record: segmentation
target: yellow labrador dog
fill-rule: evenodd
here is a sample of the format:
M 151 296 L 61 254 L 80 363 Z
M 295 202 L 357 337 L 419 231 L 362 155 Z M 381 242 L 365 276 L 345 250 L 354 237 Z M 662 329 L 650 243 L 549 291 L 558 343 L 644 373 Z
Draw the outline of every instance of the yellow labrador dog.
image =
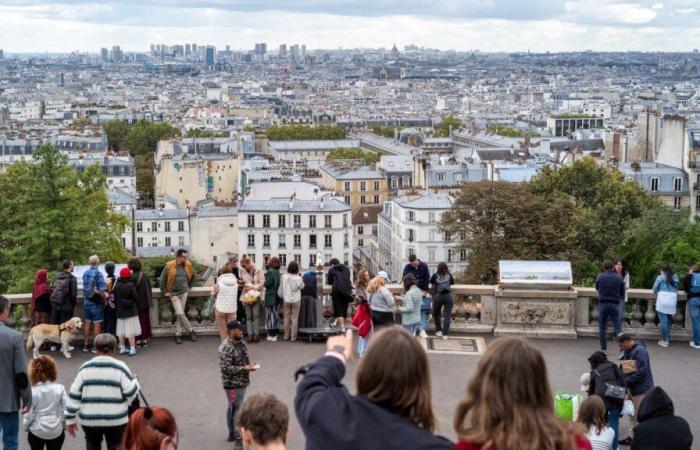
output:
M 78 332 L 83 326 L 82 320 L 78 317 L 74 317 L 60 325 L 41 324 L 33 327 L 30 331 L 26 346 L 27 350 L 33 350 L 33 358 L 40 356 L 39 349 L 45 341 L 61 344 L 61 351 L 66 358 L 70 358 L 69 345 L 72 336 Z

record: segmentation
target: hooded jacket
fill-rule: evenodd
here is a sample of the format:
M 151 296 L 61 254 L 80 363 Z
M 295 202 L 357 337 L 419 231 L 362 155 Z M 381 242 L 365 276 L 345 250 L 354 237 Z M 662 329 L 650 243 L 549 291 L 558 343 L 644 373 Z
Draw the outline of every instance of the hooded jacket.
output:
M 135 284 L 134 283 L 131 278 L 120 278 L 115 282 L 113 290 L 116 307 L 116 317 L 119 319 L 129 319 L 127 318 L 138 316 L 138 296 Z
M 217 280 L 218 290 L 215 306 L 217 311 L 228 314 L 237 312 L 238 288 L 238 281 L 233 273 L 224 273 L 219 276 Z
M 638 414 L 638 425 L 634 430 L 634 437 L 631 450 L 691 450 L 693 438 L 688 422 L 680 417 L 674 415 L 674 408 L 672 400 L 662 388 L 654 387 L 649 391 L 641 402 Z
M 592 369 L 590 373 L 590 383 L 588 391 L 588 395 L 598 395 L 603 399 L 607 410 L 609 411 L 614 407 L 622 407 L 623 401 L 609 398 L 605 396 L 606 389 L 608 384 L 616 385 L 626 387 L 626 383 L 622 372 L 618 366 L 608 360 L 606 355 L 601 351 L 596 351 L 589 359 L 590 364 Z
M 637 340 L 633 348 L 624 352 L 624 360 L 636 360 L 636 371 L 625 375 L 625 380 L 629 389 L 633 395 L 638 395 L 643 394 L 650 390 L 654 385 L 653 377 L 650 366 L 649 357 L 645 344 L 641 341 Z
M 77 279 L 72 273 L 65 271 L 60 271 L 56 273 L 55 280 L 66 278 L 69 278 L 68 285 L 69 287 L 65 302 L 59 308 L 64 311 L 72 311 L 75 306 L 77 302 L 77 295 L 78 291 L 77 284 Z

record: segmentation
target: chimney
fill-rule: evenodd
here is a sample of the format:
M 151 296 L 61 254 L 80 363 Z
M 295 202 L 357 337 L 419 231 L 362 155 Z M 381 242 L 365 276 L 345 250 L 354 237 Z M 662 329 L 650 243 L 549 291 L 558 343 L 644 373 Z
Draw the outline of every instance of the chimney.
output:
M 324 207 L 324 199 L 325 198 L 321 197 L 319 207 L 319 209 L 323 209 Z
M 294 204 L 296 193 L 295 191 L 290 197 L 289 204 L 289 208 L 291 211 L 294 207 Z

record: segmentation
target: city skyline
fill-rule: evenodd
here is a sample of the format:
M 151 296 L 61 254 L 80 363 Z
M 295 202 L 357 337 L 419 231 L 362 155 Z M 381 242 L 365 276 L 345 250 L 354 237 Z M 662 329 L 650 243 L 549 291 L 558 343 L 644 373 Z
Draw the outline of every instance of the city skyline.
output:
M 303 1 L 290 5 L 281 1 L 199 1 L 162 0 L 145 5 L 130 1 L 97 2 L 76 0 L 36 1 L 0 0 L 0 46 L 8 53 L 91 51 L 98 52 L 100 47 L 119 45 L 126 51 L 147 51 L 151 43 L 202 42 L 222 47 L 228 44 L 234 49 L 251 49 L 256 42 L 266 42 L 273 48 L 282 43 L 305 43 L 310 50 L 365 47 L 372 48 L 410 45 L 447 50 L 467 51 L 477 49 L 485 52 L 530 51 L 689 51 L 700 46 L 700 3 L 686 0 L 621 2 L 599 0 L 589 1 L 529 1 L 497 0 L 486 2 L 447 1 L 433 4 L 423 1 L 338 2 Z

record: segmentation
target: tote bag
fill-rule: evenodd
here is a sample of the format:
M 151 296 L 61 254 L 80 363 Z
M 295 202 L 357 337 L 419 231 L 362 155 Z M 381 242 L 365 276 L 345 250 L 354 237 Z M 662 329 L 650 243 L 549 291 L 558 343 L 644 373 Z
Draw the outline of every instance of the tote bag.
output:
M 657 298 L 655 308 L 657 311 L 666 314 L 674 315 L 676 313 L 677 297 L 677 292 L 665 291 L 658 291 Z

